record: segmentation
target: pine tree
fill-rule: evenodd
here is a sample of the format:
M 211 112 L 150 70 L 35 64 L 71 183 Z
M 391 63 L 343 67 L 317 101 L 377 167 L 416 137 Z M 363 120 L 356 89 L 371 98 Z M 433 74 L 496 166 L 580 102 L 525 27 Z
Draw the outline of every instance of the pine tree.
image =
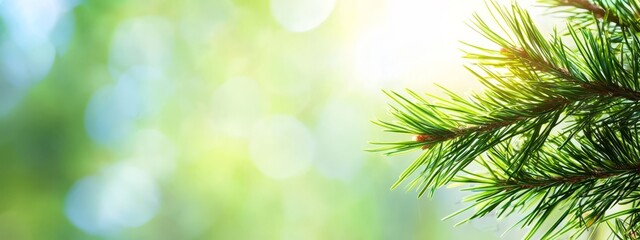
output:
M 549 8 L 551 14 L 566 18 L 566 26 L 554 30 L 552 34 L 542 34 L 527 11 L 516 4 L 505 6 L 488 1 L 492 19 L 488 21 L 475 14 L 470 26 L 494 44 L 490 46 L 466 45 L 466 56 L 472 63 L 467 67 L 484 86 L 484 90 L 467 97 L 443 89 L 447 97 L 418 94 L 409 90 L 405 93 L 384 91 L 394 102 L 390 107 L 391 120 L 376 121 L 385 131 L 412 135 L 412 139 L 399 142 L 379 142 L 379 150 L 391 155 L 416 150 L 423 152 L 400 176 L 394 187 L 407 180 L 409 189 L 417 189 L 419 195 L 432 196 L 436 189 L 450 183 L 464 184 L 472 195 L 465 199 L 471 206 L 456 213 L 471 212 L 471 216 L 464 222 L 494 213 L 500 218 L 518 213 L 522 216 L 516 226 L 532 228 L 524 239 L 538 238 L 547 239 L 587 236 L 596 229 L 611 229 L 610 238 L 640 239 L 640 70 L 640 0 L 540 0 L 541 4 Z

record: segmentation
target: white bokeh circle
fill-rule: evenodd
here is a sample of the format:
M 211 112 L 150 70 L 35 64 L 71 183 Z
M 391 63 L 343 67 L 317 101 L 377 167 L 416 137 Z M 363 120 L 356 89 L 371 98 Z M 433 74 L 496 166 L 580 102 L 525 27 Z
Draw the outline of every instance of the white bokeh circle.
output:
M 271 0 L 270 3 L 272 15 L 281 26 L 286 29 L 293 32 L 303 32 L 311 30 L 322 24 L 331 14 L 336 4 L 336 0 Z
M 115 77 L 127 71 L 131 67 L 138 67 L 142 66 L 162 70 L 170 66 L 173 58 L 174 40 L 175 36 L 173 23 L 165 18 L 154 16 L 143 17 L 135 18 L 124 21 L 117 27 L 112 41 L 110 55 L 109 64 L 111 72 Z
M 151 177 L 143 170 L 124 164 L 117 164 L 106 168 L 99 175 L 85 177 L 77 182 L 68 193 L 65 204 L 65 215 L 75 226 L 88 233 L 98 235 L 106 235 L 115 234 L 124 229 L 143 225 L 155 216 L 159 208 L 160 203 L 159 190 Z

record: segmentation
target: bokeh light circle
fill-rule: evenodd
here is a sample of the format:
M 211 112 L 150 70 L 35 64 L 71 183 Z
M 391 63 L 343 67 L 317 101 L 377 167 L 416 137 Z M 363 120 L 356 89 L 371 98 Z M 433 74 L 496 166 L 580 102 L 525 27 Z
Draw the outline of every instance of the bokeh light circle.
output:
M 348 101 L 334 97 L 324 108 L 319 117 L 316 132 L 319 150 L 318 153 L 320 160 L 314 162 L 319 172 L 327 178 L 347 180 L 351 179 L 360 169 L 364 158 L 363 151 L 367 146 L 368 136 L 366 126 L 361 123 L 367 122 L 367 118 L 358 107 Z
M 97 91 L 92 97 L 87 107 L 85 114 L 85 127 L 90 137 L 96 142 L 103 145 L 112 146 L 119 146 L 127 137 L 131 136 L 139 119 L 149 118 L 156 115 L 162 107 L 166 98 L 172 95 L 171 84 L 164 76 L 161 72 L 154 68 L 144 67 L 132 67 L 127 71 L 119 75 L 119 79 L 115 85 L 107 85 Z
M 135 127 L 135 118 L 139 112 L 138 101 L 136 97 L 134 89 L 130 89 L 126 84 L 119 86 L 106 86 L 94 93 L 87 107 L 85 114 L 85 128 L 91 139 L 100 144 L 105 145 L 115 145 L 129 136 Z
M 69 47 L 69 43 L 72 37 L 76 27 L 75 24 L 75 18 L 73 14 L 67 13 L 60 18 L 57 23 L 53 31 L 50 35 L 51 42 L 55 47 L 58 55 L 62 55 L 66 53 Z
M 283 179 L 298 175 L 306 171 L 309 167 L 315 155 L 315 143 L 313 137 L 305 126 L 298 120 L 291 116 L 280 115 L 267 118 L 259 122 L 250 136 L 250 155 L 253 162 L 263 174 L 275 179 Z
M 1 15 L 8 26 L 9 34 L 13 40 L 23 49 L 28 49 L 32 46 L 41 44 L 49 41 L 49 35 L 54 28 L 58 20 L 69 8 L 65 2 L 60 0 L 10 0 L 5 2 L 0 9 Z
M 211 99 L 211 121 L 212 127 L 215 131 L 223 133 L 233 137 L 244 137 L 249 133 L 250 129 L 264 113 L 267 103 L 265 98 L 260 90 L 260 86 L 253 80 L 249 78 L 240 76 L 238 77 L 232 77 L 215 90 Z
M 26 88 L 41 80 L 46 74 L 48 74 L 53 64 L 55 57 L 55 48 L 50 42 L 46 41 L 30 46 L 30 48 L 26 50 L 20 47 L 11 41 L 6 41 L 0 47 L 0 51 L 2 51 L 0 67 L 0 75 L 15 86 Z
M 86 177 L 77 182 L 68 193 L 65 204 L 65 213 L 68 219 L 77 227 L 90 234 L 103 235 L 113 234 L 127 228 L 141 226 L 155 216 L 160 204 L 159 192 L 151 177 L 143 170 L 124 164 L 118 164 L 104 169 L 99 175 Z
M 74 19 L 70 12 L 78 4 L 72 4 L 64 0 L 9 0 L 0 2 L 0 117 L 10 112 L 21 100 L 23 95 L 27 93 L 30 87 L 41 80 L 49 73 L 54 62 L 57 51 L 64 51 L 74 30 Z
M 335 6 L 336 2 L 335 0 L 271 0 L 270 3 L 272 15 L 281 26 L 286 29 L 293 32 L 303 32 L 311 30 L 322 24 L 331 14 Z
M 204 44 L 211 43 L 217 32 L 224 27 L 226 22 L 232 14 L 233 6 L 229 0 L 203 1 L 197 0 L 182 0 L 183 6 L 179 27 L 180 34 L 184 40 L 188 42 L 190 47 L 193 47 L 201 50 Z
M 133 157 L 127 162 L 147 171 L 151 175 L 157 179 L 164 179 L 170 176 L 174 172 L 176 165 L 175 159 L 177 154 L 177 149 L 173 142 L 160 131 L 156 129 L 146 129 L 137 131 L 133 145 Z
M 149 16 L 127 20 L 121 23 L 117 28 L 112 41 L 109 63 L 111 72 L 114 76 L 118 76 L 122 73 L 126 71 L 131 67 L 142 66 L 159 69 L 165 69 L 171 65 L 173 57 L 174 37 L 175 39 L 173 23 L 163 17 Z

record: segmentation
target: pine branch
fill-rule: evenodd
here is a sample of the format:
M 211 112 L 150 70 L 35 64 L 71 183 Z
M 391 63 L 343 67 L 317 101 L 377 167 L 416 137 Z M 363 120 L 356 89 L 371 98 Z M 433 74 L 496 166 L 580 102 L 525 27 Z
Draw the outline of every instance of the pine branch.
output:
M 640 207 L 636 203 L 640 196 L 640 147 L 638 131 L 640 118 L 640 42 L 636 33 L 638 28 L 637 14 L 639 9 L 637 1 L 611 1 L 555 0 L 546 2 L 555 7 L 570 6 L 582 10 L 603 21 L 591 21 L 592 28 L 577 29 L 569 24 L 567 36 L 552 35 L 546 38 L 538 29 L 527 12 L 516 5 L 506 8 L 492 2 L 492 16 L 499 25 L 491 28 L 479 15 L 474 15 L 473 27 L 497 46 L 483 47 L 467 44 L 473 49 L 466 56 L 475 62 L 469 69 L 486 88 L 483 92 L 464 97 L 445 90 L 447 98 L 428 95 L 435 103 L 409 90 L 407 97 L 395 92 L 385 92 L 396 104 L 390 112 L 396 120 L 374 122 L 390 132 L 412 134 L 414 139 L 400 142 L 374 143 L 384 146 L 376 150 L 394 154 L 420 149 L 425 150 L 400 176 L 394 187 L 413 175 L 418 175 L 408 186 L 431 196 L 437 188 L 452 181 L 475 184 L 466 190 L 476 192 L 468 201 L 474 202 L 475 213 L 470 219 L 481 217 L 495 210 L 500 217 L 518 211 L 526 214 L 519 224 L 533 227 L 526 239 L 532 238 L 548 220 L 554 221 L 543 234 L 542 239 L 553 239 L 568 233 L 578 236 L 591 228 L 604 223 L 610 226 L 618 238 L 634 238 L 638 233 Z M 470 172 L 467 167 L 474 162 L 485 169 L 485 173 Z M 614 213 L 608 212 L 613 206 L 631 204 L 631 208 Z M 561 123 L 569 124 L 563 130 L 557 129 Z
M 619 99 L 630 101 L 628 107 L 608 114 L 624 117 L 630 117 L 630 113 L 623 113 L 628 109 L 637 109 L 640 92 L 633 89 L 638 87 L 636 77 L 640 69 L 615 69 L 623 63 L 618 61 L 606 42 L 594 42 L 595 37 L 586 32 L 581 35 L 572 32 L 573 38 L 581 51 L 580 56 L 567 52 L 560 39 L 555 38 L 550 42 L 543 38 L 525 11 L 514 5 L 511 12 L 495 5 L 497 11 L 504 19 L 515 34 L 518 43 L 508 41 L 490 29 L 483 20 L 476 16 L 476 25 L 486 37 L 503 47 L 501 51 L 491 51 L 478 47 L 483 53 L 469 54 L 470 58 L 478 60 L 478 65 L 485 75 L 472 71 L 489 90 L 486 94 L 468 100 L 449 92 L 450 100 L 440 99 L 444 104 L 437 106 L 432 105 L 413 92 L 408 92 L 417 102 L 412 101 L 394 92 L 386 93 L 399 104 L 403 109 L 392 108 L 392 113 L 400 122 L 395 123 L 382 121 L 376 123 L 393 132 L 416 134 L 416 141 L 392 143 L 378 143 L 387 146 L 377 150 L 389 150 L 390 154 L 403 152 L 417 148 L 425 149 L 442 142 L 479 135 L 487 135 L 488 142 L 478 143 L 469 147 L 477 150 L 461 155 L 438 154 L 438 158 L 432 160 L 437 167 L 443 161 L 447 169 L 456 170 L 463 168 L 482 152 L 489 149 L 506 137 L 521 134 L 537 129 L 550 122 L 552 116 L 579 114 L 583 123 L 578 125 L 585 125 L 600 116 L 589 114 L 583 114 L 621 103 Z M 434 188 L 446 183 L 454 173 L 444 172 L 447 177 L 436 176 L 441 181 L 429 182 L 426 187 Z M 510 74 L 499 74 L 482 66 L 486 65 L 497 67 L 507 66 Z M 640 50 L 640 40 L 627 44 L 632 53 Z M 640 66 L 638 58 L 627 61 L 632 63 L 632 67 Z M 614 64 L 589 64 L 614 60 Z M 500 130 L 508 130 L 511 134 L 495 134 Z M 546 138 L 548 130 L 543 132 L 539 139 Z M 621 59 L 631 58 L 623 54 Z M 504 61 L 501 66 L 496 60 Z M 530 149 L 534 150 L 536 146 L 531 145 Z M 452 146 L 460 144 L 453 141 Z M 610 54 L 595 54 L 603 52 Z M 501 54 L 496 58 L 495 53 Z M 544 129 L 550 129 L 552 125 Z
M 503 144 L 500 149 L 495 149 L 480 163 L 488 172 L 484 174 L 470 173 L 466 176 L 457 177 L 454 181 L 464 183 L 472 183 L 477 185 L 464 190 L 479 192 L 466 200 L 475 202 L 474 207 L 478 208 L 477 212 L 466 221 L 483 216 L 496 210 L 498 217 L 518 211 L 527 213 L 521 222 L 522 226 L 533 225 L 535 229 L 548 220 L 554 220 L 556 224 L 545 233 L 543 238 L 555 238 L 571 229 L 588 227 L 637 212 L 637 208 L 633 211 L 626 210 L 610 214 L 606 212 L 614 205 L 637 199 L 637 189 L 640 184 L 640 148 L 637 129 L 629 129 L 623 126 L 615 127 L 588 131 L 587 135 L 581 138 L 575 143 L 571 143 L 561 151 L 557 150 L 563 139 L 553 139 L 553 146 L 545 148 L 535 154 L 522 172 L 513 173 L 508 170 L 510 164 L 518 149 L 514 149 L 508 144 Z M 549 216 L 553 210 L 562 216 L 554 219 Z M 537 203 L 533 209 L 527 207 L 527 204 Z M 566 220 L 564 226 L 558 229 L 559 223 Z M 528 237 L 533 237 L 533 231 Z M 583 233 L 579 230 L 576 234 Z
M 638 20 L 640 16 L 640 6 L 636 0 L 557 0 L 538 0 L 548 7 L 558 9 L 569 7 L 580 11 L 564 10 L 555 11 L 556 13 L 561 12 L 569 13 L 571 21 L 579 23 L 576 27 L 581 28 L 593 24 L 596 18 L 605 22 L 613 24 L 615 28 L 609 28 L 612 32 L 616 32 L 616 28 L 627 28 L 636 32 L 640 30 L 640 26 Z
M 572 74 L 569 70 L 552 64 L 541 58 L 529 55 L 526 51 L 521 49 L 515 50 L 508 50 L 502 49 L 502 53 L 513 57 L 531 70 L 550 74 L 558 78 L 579 86 L 587 91 L 603 96 L 618 97 L 633 101 L 640 101 L 640 92 L 624 87 L 613 84 L 607 84 L 602 81 L 597 80 L 597 81 L 586 82 L 582 79 Z
M 557 0 L 558 6 L 572 6 L 578 8 L 583 9 L 591 13 L 595 17 L 606 21 L 611 22 L 619 26 L 627 26 L 621 22 L 620 18 L 617 16 L 615 12 L 605 10 L 602 6 L 597 5 L 587 0 Z
M 486 78 L 483 82 L 486 86 L 494 91 L 467 101 L 460 96 L 450 93 L 451 100 L 439 98 L 443 103 L 438 106 L 432 105 L 411 91 L 409 93 L 417 103 L 393 92 L 386 93 L 400 105 L 402 109 L 393 108 L 392 114 L 401 122 L 394 123 L 381 121 L 376 123 L 393 132 L 416 134 L 413 142 L 379 143 L 387 146 L 378 150 L 388 151 L 392 154 L 403 152 L 418 148 L 428 149 L 440 144 L 447 143 L 444 149 L 451 153 L 445 154 L 436 151 L 424 155 L 413 163 L 416 165 L 424 165 L 429 161 L 423 172 L 434 173 L 430 176 L 421 175 L 424 180 L 421 185 L 414 181 L 409 186 L 421 186 L 420 195 L 430 188 L 432 194 L 434 189 L 447 183 L 459 170 L 464 168 L 478 156 L 509 137 L 533 132 L 538 137 L 530 140 L 527 150 L 521 156 L 522 161 L 514 165 L 516 170 L 526 159 L 526 155 L 540 146 L 562 115 L 584 112 L 593 112 L 594 108 L 605 108 L 632 95 L 636 107 L 640 107 L 637 103 L 637 93 L 625 91 L 620 93 L 592 84 L 572 85 L 548 81 L 544 82 L 534 78 L 530 83 L 517 86 L 513 83 L 508 88 L 490 83 Z M 409 167 L 401 176 L 395 186 L 412 174 L 418 167 Z M 474 138 L 480 138 L 484 141 L 467 141 Z M 519 103 L 507 102 L 511 99 L 518 99 Z M 582 120 L 589 122 L 590 117 Z M 591 118 L 597 118 L 594 114 Z
M 520 72 L 530 69 L 577 84 L 587 84 L 595 82 L 597 86 L 591 88 L 602 88 L 605 83 L 612 92 L 636 92 L 628 96 L 634 99 L 637 98 L 637 93 L 640 89 L 637 82 L 640 61 L 635 55 L 640 49 L 640 42 L 635 34 L 627 29 L 619 32 L 626 40 L 620 43 L 613 43 L 611 33 L 607 32 L 604 24 L 596 24 L 596 34 L 586 29 L 575 30 L 571 27 L 568 28 L 571 37 L 572 43 L 576 45 L 577 51 L 571 51 L 563 42 L 562 37 L 554 34 L 549 41 L 543 36 L 526 11 L 514 5 L 511 10 L 495 5 L 495 10 L 501 18 L 499 28 L 492 27 L 475 14 L 474 25 L 478 32 L 499 46 L 501 50 L 494 50 L 468 44 L 477 51 L 467 53 L 467 58 L 476 60 L 478 64 L 495 67 L 503 67 Z M 502 28 L 503 32 L 495 31 Z
M 613 168 L 608 171 L 601 169 L 596 169 L 580 173 L 580 174 L 565 176 L 560 176 L 543 179 L 544 178 L 528 179 L 525 183 L 521 183 L 512 179 L 505 179 L 501 182 L 497 182 L 498 185 L 505 187 L 505 190 L 518 189 L 527 189 L 559 185 L 580 183 L 586 181 L 597 180 L 607 178 L 618 175 L 631 174 L 640 174 L 640 164 L 636 165 Z

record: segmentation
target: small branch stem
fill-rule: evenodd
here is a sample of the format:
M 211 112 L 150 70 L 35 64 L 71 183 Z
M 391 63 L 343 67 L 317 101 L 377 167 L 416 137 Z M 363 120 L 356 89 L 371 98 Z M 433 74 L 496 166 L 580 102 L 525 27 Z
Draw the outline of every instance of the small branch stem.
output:
M 626 26 L 614 12 L 606 10 L 606 9 L 587 0 L 561 0 L 560 3 L 566 6 L 571 6 L 589 11 L 597 18 L 603 19 L 603 20 L 614 23 L 619 26 Z
M 611 169 L 607 171 L 601 169 L 597 169 L 591 172 L 586 172 L 582 175 L 568 176 L 562 176 L 545 179 L 535 179 L 525 180 L 530 183 L 522 183 L 523 181 L 515 181 L 511 178 L 500 183 L 500 185 L 506 187 L 505 190 L 518 189 L 529 189 L 548 186 L 566 184 L 573 184 L 583 182 L 589 180 L 599 179 L 603 179 L 618 175 L 633 173 L 636 174 L 640 174 L 640 164 L 634 166 L 628 167 L 619 167 Z
M 617 97 L 626 99 L 632 101 L 640 101 L 640 93 L 620 86 L 598 82 L 585 82 L 576 78 L 567 70 L 550 63 L 548 61 L 534 57 L 522 50 L 518 50 L 513 53 L 510 53 L 504 49 L 500 51 L 504 54 L 509 54 L 516 57 L 535 70 L 549 72 L 553 73 L 557 77 L 564 79 L 583 88 L 586 92 L 591 93 L 579 96 L 573 99 L 562 97 L 553 98 L 539 104 L 527 110 L 536 113 L 542 113 L 563 108 L 576 101 L 593 98 L 593 95 L 604 97 Z M 458 129 L 454 129 L 451 134 L 447 134 L 436 136 L 425 134 L 417 135 L 414 140 L 418 142 L 427 142 L 422 149 L 427 149 L 435 142 L 440 142 L 449 140 L 476 132 L 479 133 L 491 131 L 499 128 L 508 126 L 524 120 L 533 118 L 536 116 L 519 116 L 512 119 L 491 123 L 484 125 L 474 126 Z
M 520 50 L 513 54 L 529 66 L 536 70 L 548 72 L 552 72 L 555 76 L 566 80 L 578 85 L 588 91 L 599 95 L 625 98 L 625 99 L 633 101 L 640 101 L 640 92 L 639 92 L 616 85 L 610 84 L 605 84 L 601 82 L 585 82 L 578 79 L 574 76 L 566 69 L 554 65 L 543 59 L 540 59 L 532 56 L 523 50 Z

